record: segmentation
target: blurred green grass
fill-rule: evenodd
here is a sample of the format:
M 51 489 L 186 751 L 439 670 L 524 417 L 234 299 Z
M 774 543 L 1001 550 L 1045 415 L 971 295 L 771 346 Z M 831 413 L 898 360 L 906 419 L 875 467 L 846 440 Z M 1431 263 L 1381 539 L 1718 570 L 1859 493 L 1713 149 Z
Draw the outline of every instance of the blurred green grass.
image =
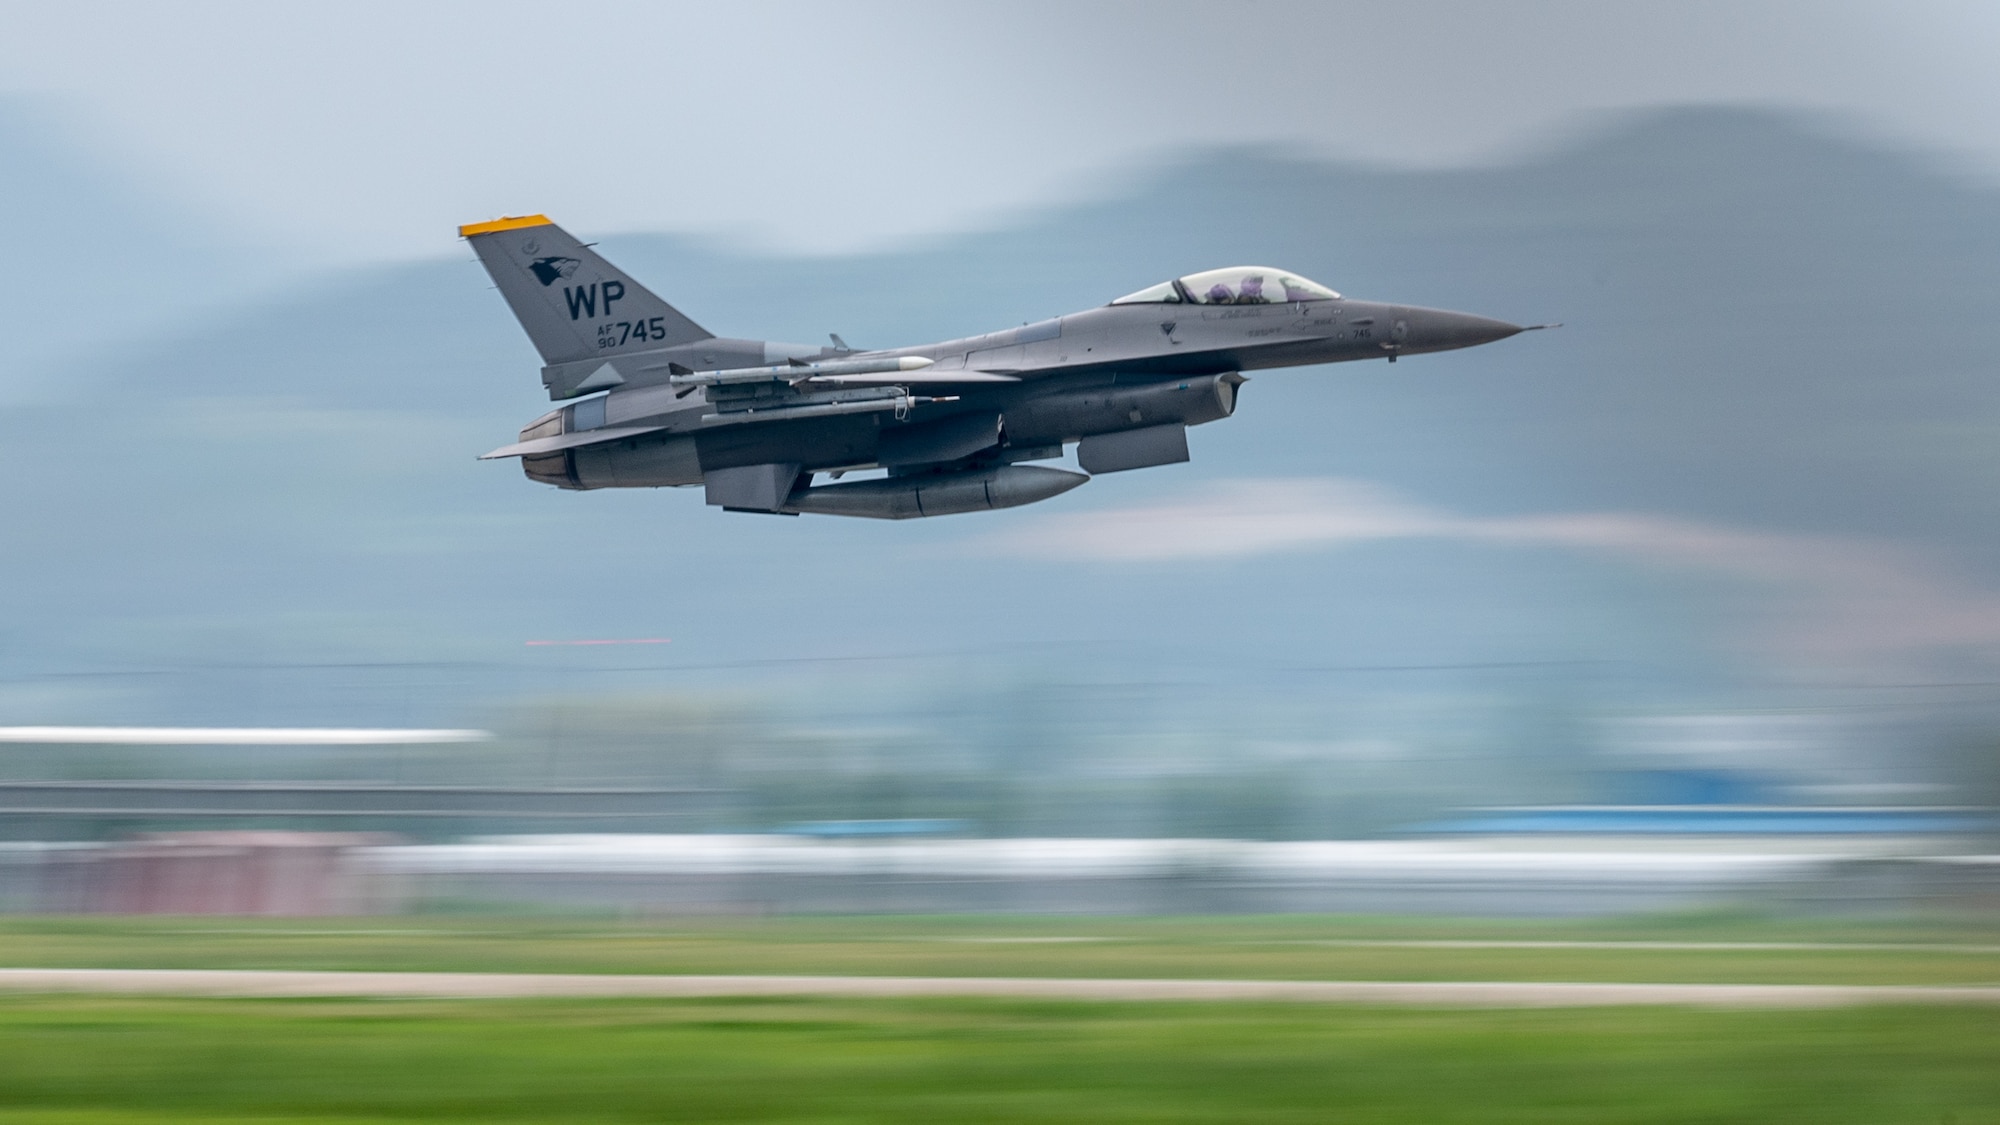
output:
M 2000 1123 L 2000 1017 L 1982 1008 L 1867 1008 L 1832 1011 L 1730 1012 L 1659 1009 L 1493 1012 L 1392 1011 L 1314 1006 L 806 1000 L 557 1002 L 209 1001 L 15 997 L 0 1001 L 0 1124 L 183 1121 L 1220 1122 L 1919 1122 Z
M 0 920 L 0 966 L 629 973 L 813 973 L 895 975 L 1433 980 L 1514 980 L 1902 984 L 2000 984 L 2000 934 L 1991 918 L 1855 921 L 1767 918 L 1744 914 L 1694 914 L 1559 922 L 1303 916 L 1168 918 L 1091 918 L 1006 916 L 621 920 L 441 916 L 341 919 L 17 917 Z M 1392 944 L 1397 942 L 1603 942 L 1610 947 L 1465 947 Z M 1691 948 L 1646 947 L 1642 942 L 1689 943 Z

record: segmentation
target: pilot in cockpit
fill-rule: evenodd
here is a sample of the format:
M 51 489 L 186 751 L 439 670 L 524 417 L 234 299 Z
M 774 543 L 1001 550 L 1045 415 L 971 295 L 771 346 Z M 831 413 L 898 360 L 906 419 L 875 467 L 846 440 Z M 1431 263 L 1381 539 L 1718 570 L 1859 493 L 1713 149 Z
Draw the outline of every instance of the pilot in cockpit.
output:
M 1162 283 L 1110 302 L 1115 305 L 1188 302 L 1199 305 L 1258 305 L 1307 302 L 1340 299 L 1338 293 L 1306 279 L 1264 267 L 1233 267 L 1188 275 L 1174 282 Z M 1282 291 L 1282 297 L 1266 291 L 1266 284 L 1274 278 L 1275 288 Z

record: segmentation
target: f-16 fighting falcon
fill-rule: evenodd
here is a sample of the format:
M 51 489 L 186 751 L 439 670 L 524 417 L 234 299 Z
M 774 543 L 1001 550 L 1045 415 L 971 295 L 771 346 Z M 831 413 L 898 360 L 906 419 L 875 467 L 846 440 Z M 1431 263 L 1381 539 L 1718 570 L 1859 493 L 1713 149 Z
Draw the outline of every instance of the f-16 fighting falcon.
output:
M 853 350 L 834 334 L 829 347 L 715 337 L 541 215 L 460 227 L 545 362 L 541 376 L 552 401 L 577 400 L 528 424 L 517 441 L 483 456 L 521 459 L 527 477 L 562 488 L 703 486 L 707 503 L 731 511 L 902 519 L 1012 507 L 1055 497 L 1101 474 L 1188 461 L 1187 428 L 1231 416 L 1247 371 L 1451 350 L 1507 338 L 1527 328 L 1466 313 L 1352 300 L 1296 274 L 1261 266 L 1216 269 L 1162 282 L 1096 308 L 975 337 L 887 350 Z M 1084 474 L 1031 463 L 1060 458 L 1072 442 Z M 844 473 L 877 468 L 887 475 L 841 482 Z

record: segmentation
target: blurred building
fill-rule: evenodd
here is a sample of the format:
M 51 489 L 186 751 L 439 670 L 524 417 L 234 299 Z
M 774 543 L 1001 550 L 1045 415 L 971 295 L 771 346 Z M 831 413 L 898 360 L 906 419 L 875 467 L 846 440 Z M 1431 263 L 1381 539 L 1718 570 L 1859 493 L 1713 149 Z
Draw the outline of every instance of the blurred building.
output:
M 388 844 L 390 838 L 375 834 L 256 831 L 215 831 L 151 834 L 117 845 L 43 852 L 38 874 L 37 907 L 45 912 L 133 914 L 303 916 L 376 914 L 397 910 L 396 883 L 367 862 L 366 849 Z
M 565 910 L 663 915 L 820 912 L 1333 913 L 1504 915 L 1614 914 L 1730 904 L 1884 912 L 1988 907 L 1997 902 L 1991 809 L 1913 803 L 1942 792 L 1844 728 L 1813 719 L 1708 717 L 1524 724 L 1513 749 L 1422 752 L 1420 727 L 1395 736 L 1250 741 L 1221 728 L 1150 739 L 1036 704 L 997 726 L 783 729 L 749 706 L 638 696 L 612 705 L 551 708 L 546 736 L 450 730 L 244 730 L 16 728 L 0 763 L 0 910 L 65 912 L 331 914 L 417 909 Z

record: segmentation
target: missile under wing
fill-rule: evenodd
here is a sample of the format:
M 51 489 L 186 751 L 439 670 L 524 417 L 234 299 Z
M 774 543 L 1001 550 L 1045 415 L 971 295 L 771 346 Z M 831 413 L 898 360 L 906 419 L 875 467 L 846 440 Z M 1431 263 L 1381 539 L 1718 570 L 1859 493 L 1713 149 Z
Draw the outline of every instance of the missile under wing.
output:
M 1160 283 L 1096 308 L 980 336 L 893 349 L 855 350 L 833 335 L 830 347 L 715 336 L 539 214 L 460 227 L 543 359 L 542 382 L 561 407 L 535 420 L 487 458 L 519 458 L 528 477 L 563 488 L 702 486 L 708 503 L 732 511 L 908 518 L 1012 507 L 1057 496 L 1100 474 L 1187 461 L 1187 428 L 1231 416 L 1248 370 L 1401 356 L 1486 344 L 1526 329 L 1465 313 L 1354 300 L 1289 271 L 1253 266 L 1204 271 Z M 1082 473 L 1035 464 L 1061 458 L 1073 444 Z

